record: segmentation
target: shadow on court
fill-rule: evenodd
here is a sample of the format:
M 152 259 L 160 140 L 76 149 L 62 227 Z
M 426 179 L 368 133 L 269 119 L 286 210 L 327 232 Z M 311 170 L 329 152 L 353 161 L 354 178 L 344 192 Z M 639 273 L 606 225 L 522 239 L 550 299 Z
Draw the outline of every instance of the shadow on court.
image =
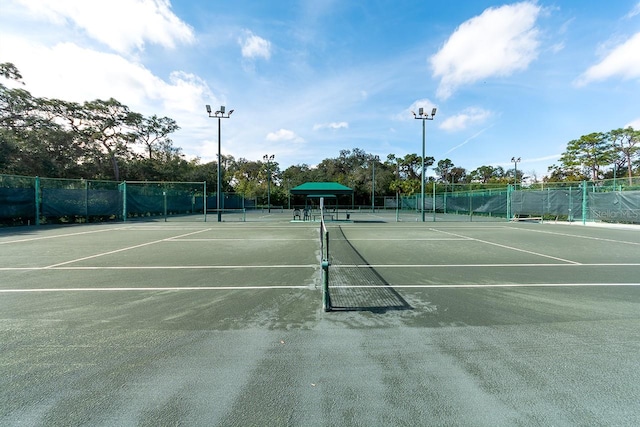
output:
M 408 303 L 362 256 L 346 237 L 341 227 L 332 229 L 331 250 L 331 259 L 333 268 L 330 269 L 329 292 L 330 306 L 333 311 L 369 311 L 375 313 L 384 313 L 390 310 L 410 310 L 414 309 Z

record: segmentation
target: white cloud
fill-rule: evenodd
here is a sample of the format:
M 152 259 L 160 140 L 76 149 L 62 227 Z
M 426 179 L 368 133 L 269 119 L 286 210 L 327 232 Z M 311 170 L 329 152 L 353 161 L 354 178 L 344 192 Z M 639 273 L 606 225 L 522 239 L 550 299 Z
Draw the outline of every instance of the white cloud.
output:
M 316 124 L 313 126 L 313 130 L 315 131 L 323 129 L 332 129 L 334 130 L 343 128 L 345 129 L 349 127 L 348 123 L 343 121 L 344 122 L 334 122 L 322 124 Z
M 640 1 L 639 1 L 632 10 L 628 13 L 626 17 L 628 18 L 632 18 L 638 15 L 640 15 Z
M 134 50 L 142 50 L 147 42 L 157 44 L 169 48 L 174 48 L 177 43 L 191 43 L 195 40 L 192 28 L 178 18 L 171 10 L 171 6 L 169 0 L 121 0 L 99 1 L 73 0 L 18 0 L 34 14 L 55 24 L 64 25 L 67 21 L 71 21 L 93 39 L 105 44 L 118 53 L 129 53 Z
M 257 57 L 261 57 L 268 60 L 271 55 L 271 43 L 268 41 L 254 34 L 250 31 L 246 30 L 245 35 L 238 40 L 242 50 L 242 57 L 252 59 Z
M 476 107 L 471 107 L 464 110 L 460 113 L 456 115 L 448 117 L 441 123 L 439 127 L 444 130 L 451 131 L 456 131 L 463 130 L 470 126 L 482 124 L 492 116 L 492 112 Z
M 539 46 L 539 31 L 535 26 L 536 21 L 542 10 L 541 7 L 532 2 L 523 2 L 515 4 L 486 9 L 482 14 L 471 19 L 459 26 L 437 53 L 429 59 L 433 70 L 433 76 L 441 79 L 436 95 L 443 99 L 449 98 L 458 87 L 492 76 L 506 76 L 525 68 L 537 57 Z
M 279 131 L 273 132 L 268 133 L 266 137 L 267 140 L 272 142 L 287 141 L 291 141 L 297 143 L 304 142 L 304 139 L 300 137 L 294 132 L 290 130 L 284 129 L 280 129 Z
M 635 130 L 640 130 L 640 117 L 624 125 L 623 128 L 631 127 Z
M 208 151 L 211 145 L 207 142 L 202 148 L 198 143 L 211 135 L 211 125 L 204 110 L 204 104 L 220 105 L 225 102 L 216 96 L 202 79 L 192 74 L 181 71 L 172 72 L 168 80 L 160 78 L 143 65 L 113 53 L 106 53 L 80 47 L 72 43 L 60 43 L 50 47 L 6 34 L 2 34 L 2 49 L 0 53 L 0 62 L 13 62 L 23 75 L 24 88 L 37 97 L 53 98 L 81 103 L 89 100 L 115 98 L 133 110 L 144 115 L 168 116 L 176 120 L 181 129 L 172 138 L 176 146 L 183 148 L 185 153 L 201 156 L 206 160 L 213 157 Z
M 445 154 L 446 155 L 460 148 L 476 138 L 486 131 L 488 129 L 492 127 L 493 126 L 489 126 L 489 127 L 483 129 L 479 131 L 461 143 L 448 150 Z
M 565 43 L 563 42 L 559 42 L 554 44 L 550 47 L 551 52 L 554 53 L 558 53 L 563 50 L 564 50 L 565 47 Z
M 35 96 L 82 102 L 98 98 L 107 99 L 113 97 L 134 109 L 143 109 L 139 112 L 164 110 L 169 111 L 192 111 L 203 103 L 205 98 L 211 100 L 212 96 L 205 82 L 193 75 L 177 71 L 172 73 L 168 82 L 156 76 L 144 66 L 116 54 L 100 52 L 80 47 L 72 43 L 62 43 L 49 47 L 6 36 L 7 44 L 3 47 L 2 56 L 4 60 L 8 59 L 16 65 L 22 74 L 26 86 Z
M 618 76 L 624 79 L 629 79 L 640 78 L 640 31 L 631 37 L 626 41 L 612 49 L 600 62 L 588 68 L 582 75 L 578 77 L 574 83 L 579 87 L 595 81 L 605 80 L 614 76 Z

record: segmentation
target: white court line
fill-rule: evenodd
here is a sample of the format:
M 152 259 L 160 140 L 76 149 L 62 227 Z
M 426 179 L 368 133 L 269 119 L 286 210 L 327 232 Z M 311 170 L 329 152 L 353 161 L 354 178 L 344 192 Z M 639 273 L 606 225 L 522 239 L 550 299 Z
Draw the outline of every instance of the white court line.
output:
M 492 225 L 479 226 L 473 225 L 464 225 L 470 223 L 466 222 L 461 222 L 462 225 L 433 225 L 433 222 L 430 221 L 426 223 L 418 222 L 419 223 L 410 222 L 390 223 L 371 225 L 367 225 L 363 223 L 357 224 L 348 223 L 340 224 L 336 224 L 329 222 L 327 224 L 328 228 L 337 227 L 355 227 L 359 230 L 370 229 L 380 230 L 380 228 L 384 228 L 386 230 L 395 230 L 399 229 L 420 231 L 424 231 L 434 229 L 431 227 L 437 227 L 438 229 L 471 230 L 483 230 L 495 228 L 506 229 L 511 229 L 512 227 L 505 225 L 496 225 L 495 223 L 491 223 Z M 421 228 L 420 224 L 428 224 L 428 228 Z M 434 224 L 443 224 L 437 222 Z
M 487 241 L 457 234 L 443 231 L 442 230 L 430 229 L 441 233 L 446 234 L 458 237 L 466 237 L 470 240 L 495 246 L 511 250 L 525 253 L 538 256 L 556 260 L 572 264 L 581 265 L 581 263 L 561 258 L 539 253 L 518 248 Z
M 439 238 L 348 238 L 347 241 L 408 241 L 412 242 L 417 241 L 467 241 L 472 239 L 466 237 L 462 237 L 458 238 L 454 237 L 446 238 L 448 237 L 443 237 Z M 343 240 L 341 239 L 334 239 L 337 240 Z
M 124 270 L 196 270 L 237 269 L 295 269 L 320 268 L 319 264 L 299 264 L 297 265 L 219 265 L 169 266 L 68 266 L 64 265 L 56 267 L 0 267 L 0 271 L 17 271 L 62 270 L 69 271 L 74 270 L 79 271 Z M 449 268 L 453 269 L 468 268 L 478 269 L 483 268 L 515 268 L 532 267 L 536 268 L 599 267 L 640 267 L 640 263 L 604 263 L 582 264 L 566 264 L 520 263 L 516 264 L 331 264 L 330 269 L 369 268 L 383 269 L 394 268 L 417 268 L 430 269 Z
M 242 242 L 265 241 L 282 241 L 286 242 L 293 241 L 317 241 L 317 238 L 191 238 L 189 239 L 175 238 L 170 241 L 177 242 L 199 242 L 222 241 L 235 241 Z
M 209 228 L 211 227 L 203 226 L 198 227 L 196 226 L 186 227 L 181 227 L 173 226 L 169 227 L 157 226 L 124 226 L 120 228 L 121 230 L 136 231 L 174 231 L 197 230 L 201 230 L 205 228 Z
M 527 263 L 520 263 L 514 264 L 502 263 L 500 264 L 360 264 L 345 264 L 341 265 L 335 264 L 331 264 L 331 268 L 430 268 L 450 268 L 454 269 L 463 268 L 502 268 L 515 267 L 519 268 L 526 267 L 534 267 L 538 268 L 551 267 L 592 267 L 627 266 L 640 267 L 640 263 L 603 263 L 583 264 L 585 263 L 559 264 Z
M 163 239 L 123 248 L 93 255 L 59 263 L 44 267 L 46 269 L 50 269 L 77 262 L 95 258 L 102 256 L 108 255 L 125 251 L 163 242 L 178 238 L 195 234 L 207 231 L 210 229 L 205 229 L 190 233 Z
M 626 286 L 635 287 L 640 286 L 640 283 L 533 283 L 529 284 L 517 283 L 505 283 L 501 284 L 436 284 L 414 285 L 397 285 L 393 284 L 387 285 L 330 285 L 331 288 L 380 288 L 386 286 L 393 288 L 416 288 L 420 289 L 437 288 L 510 288 L 533 287 L 608 287 L 612 286 L 615 287 Z
M 319 264 L 305 264 L 303 265 L 231 265 L 217 266 L 213 265 L 203 266 L 129 266 L 83 266 L 33 267 L 1 267 L 0 271 L 27 271 L 50 270 L 108 270 L 182 270 L 215 269 L 272 269 L 301 268 L 320 268 Z
M 81 232 L 57 235 L 36 237 L 24 239 L 15 240 L 7 241 L 0 242 L 0 245 L 6 244 L 19 243 L 57 238 L 61 238 L 95 233 L 108 232 L 116 230 L 121 230 L 124 228 L 116 227 L 118 228 L 113 228 Z
M 75 288 L 42 288 L 20 289 L 0 289 L 0 294 L 5 293 L 50 293 L 57 292 L 61 293 L 76 292 L 115 292 L 138 291 L 206 291 L 229 290 L 269 290 L 288 289 L 315 290 L 316 288 L 312 286 L 290 285 L 277 285 L 273 286 L 231 286 L 209 287 L 129 287 Z M 389 288 L 410 288 L 419 289 L 442 288 L 458 289 L 463 288 L 521 288 L 546 287 L 639 287 L 640 283 L 533 283 L 529 284 L 513 283 L 504 283 L 502 284 L 448 284 L 400 285 L 388 285 Z M 386 287 L 379 285 L 331 285 L 332 288 L 381 288 Z
M 617 240 L 605 238 L 601 238 L 588 236 L 577 235 L 566 233 L 554 232 L 550 231 L 536 230 L 524 228 L 516 228 L 519 230 L 537 233 L 556 235 L 565 237 L 569 237 L 581 239 L 586 239 L 591 240 L 608 242 L 640 246 L 640 242 L 633 242 Z
M 244 238 L 195 238 L 193 239 L 174 239 L 171 241 L 182 242 L 215 241 L 315 241 L 319 240 L 316 238 Z M 468 238 L 353 238 L 355 239 L 349 238 L 348 241 L 458 241 L 471 240 Z M 335 240 L 341 240 L 340 238 Z
M 0 289 L 0 293 L 26 293 L 49 292 L 98 292 L 121 291 L 200 291 L 223 290 L 260 290 L 265 289 L 269 290 L 280 289 L 314 289 L 309 286 L 293 285 L 289 286 L 285 285 L 277 285 L 273 286 L 231 286 L 209 287 L 129 287 L 131 288 L 123 287 L 81 288 L 44 288 L 22 289 Z

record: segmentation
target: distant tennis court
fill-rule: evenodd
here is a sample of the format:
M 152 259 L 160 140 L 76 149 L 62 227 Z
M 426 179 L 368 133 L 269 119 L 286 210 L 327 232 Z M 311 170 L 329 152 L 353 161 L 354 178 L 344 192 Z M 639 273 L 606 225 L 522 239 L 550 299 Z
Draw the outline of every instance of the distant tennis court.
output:
M 442 217 L 422 223 L 417 216 L 399 218 L 392 212 L 352 212 L 348 221 L 328 221 L 328 295 L 331 311 L 323 311 L 320 230 L 317 221 L 292 221 L 291 211 L 255 212 L 246 221 L 136 222 L 61 227 L 24 227 L 0 231 L 0 425 L 347 425 L 636 425 L 640 423 L 640 228 L 511 222 L 494 218 Z

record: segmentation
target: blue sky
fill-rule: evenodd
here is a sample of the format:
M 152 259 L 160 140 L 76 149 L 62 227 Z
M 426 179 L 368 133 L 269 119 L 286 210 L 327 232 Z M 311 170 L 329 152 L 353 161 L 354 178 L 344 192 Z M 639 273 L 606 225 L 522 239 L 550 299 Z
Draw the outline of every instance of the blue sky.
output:
M 436 119 L 427 122 L 427 154 L 439 160 L 447 158 L 470 171 L 484 164 L 512 169 L 511 157 L 521 157 L 518 169 L 541 178 L 564 150 L 568 141 L 589 133 L 629 126 L 640 129 L 640 0 L 597 1 L 575 0 L 506 2 L 485 1 L 333 0 L 232 1 L 202 0 L 114 0 L 99 2 L 80 0 L 0 0 L 0 62 L 13 62 L 23 74 L 26 89 L 38 96 L 77 101 L 114 97 L 139 113 L 172 117 L 182 127 L 172 138 L 187 156 L 212 161 L 217 153 L 217 122 L 207 117 L 204 104 L 236 110 L 222 125 L 222 153 L 259 161 L 264 154 L 274 154 L 281 168 L 303 163 L 313 165 L 346 149 L 359 148 L 382 157 L 422 152 L 422 122 L 413 119 L 411 109 L 437 107 Z

